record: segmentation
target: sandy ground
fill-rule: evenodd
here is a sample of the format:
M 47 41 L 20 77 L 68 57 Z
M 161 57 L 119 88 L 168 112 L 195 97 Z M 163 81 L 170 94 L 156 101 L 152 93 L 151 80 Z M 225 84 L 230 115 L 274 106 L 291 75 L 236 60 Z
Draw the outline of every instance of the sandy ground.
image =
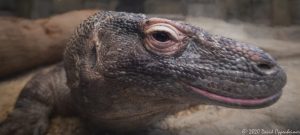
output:
M 206 135 L 227 135 L 248 134 L 252 131 L 256 131 L 260 134 L 267 134 L 265 131 L 273 132 L 278 131 L 296 131 L 300 134 L 300 76 L 300 26 L 284 27 L 278 27 L 274 28 L 260 25 L 256 25 L 241 23 L 232 20 L 230 23 L 219 20 L 204 18 L 187 18 L 187 22 L 197 25 L 213 33 L 229 37 L 258 45 L 272 54 L 279 62 L 286 71 L 288 75 L 288 82 L 284 89 L 282 98 L 275 104 L 266 108 L 254 110 L 231 109 L 218 106 L 207 106 L 203 105 L 180 112 L 178 114 L 168 117 L 163 121 L 156 124 L 150 134 L 153 135 L 165 134 L 184 135 L 197 135 L 201 134 Z M 15 77 L 0 81 L 0 121 L 3 120 L 11 109 L 21 89 L 38 69 Z M 56 135 L 75 134 L 79 133 L 80 128 L 78 120 L 73 118 L 54 118 L 52 122 L 48 135 Z

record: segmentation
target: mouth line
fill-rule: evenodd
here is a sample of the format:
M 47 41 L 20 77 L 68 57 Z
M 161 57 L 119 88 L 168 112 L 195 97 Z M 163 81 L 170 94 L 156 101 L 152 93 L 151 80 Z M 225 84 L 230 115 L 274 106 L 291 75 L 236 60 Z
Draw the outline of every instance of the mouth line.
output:
M 216 94 L 208 91 L 201 88 L 199 88 L 186 84 L 184 85 L 186 85 L 192 90 L 197 93 L 205 97 L 206 97 L 211 100 L 217 101 L 223 103 L 235 105 L 244 106 L 257 106 L 265 104 L 268 104 L 276 101 L 281 95 L 282 91 L 276 93 L 270 96 L 262 98 L 250 99 L 246 99 L 236 98 L 228 97 Z

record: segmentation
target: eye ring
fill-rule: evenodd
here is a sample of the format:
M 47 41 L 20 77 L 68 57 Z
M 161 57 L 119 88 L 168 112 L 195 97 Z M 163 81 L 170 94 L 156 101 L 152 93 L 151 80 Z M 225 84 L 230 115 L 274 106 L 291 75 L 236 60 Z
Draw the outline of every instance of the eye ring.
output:
M 168 34 L 169 35 L 171 39 L 175 40 L 179 40 L 179 36 L 182 35 L 177 29 L 172 26 L 168 24 L 160 23 L 156 24 L 155 24 L 149 27 L 145 32 L 147 34 L 151 34 L 159 32 L 163 32 Z
M 146 28 L 145 33 L 146 37 L 145 38 L 145 45 L 147 49 L 154 53 L 159 54 L 166 55 L 170 55 L 175 53 L 181 49 L 183 45 L 183 40 L 186 36 L 173 26 L 169 24 L 165 23 L 158 23 L 149 26 Z

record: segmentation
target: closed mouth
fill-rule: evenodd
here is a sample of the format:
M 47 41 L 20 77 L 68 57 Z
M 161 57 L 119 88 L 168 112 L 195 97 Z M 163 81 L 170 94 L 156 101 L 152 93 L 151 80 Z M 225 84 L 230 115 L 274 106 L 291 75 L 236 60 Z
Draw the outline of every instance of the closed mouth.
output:
M 221 95 L 216 94 L 208 91 L 201 88 L 199 88 L 186 84 L 184 85 L 186 85 L 192 90 L 197 93 L 211 100 L 216 101 L 230 105 L 242 107 L 262 107 L 270 105 L 278 100 L 282 93 L 282 91 L 280 91 L 270 96 L 262 98 L 244 99 L 238 98 L 228 97 Z

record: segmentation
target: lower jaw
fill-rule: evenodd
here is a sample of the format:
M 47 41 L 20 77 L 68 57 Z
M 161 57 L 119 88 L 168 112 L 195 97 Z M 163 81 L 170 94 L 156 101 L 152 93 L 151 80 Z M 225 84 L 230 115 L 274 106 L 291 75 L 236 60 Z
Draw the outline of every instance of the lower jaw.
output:
M 195 92 L 207 98 L 211 101 L 214 101 L 225 106 L 233 107 L 246 108 L 260 108 L 268 106 L 276 102 L 280 97 L 282 93 L 281 91 L 275 94 L 268 97 L 255 99 L 243 99 L 227 97 L 215 94 L 192 86 L 188 85 L 189 88 Z

